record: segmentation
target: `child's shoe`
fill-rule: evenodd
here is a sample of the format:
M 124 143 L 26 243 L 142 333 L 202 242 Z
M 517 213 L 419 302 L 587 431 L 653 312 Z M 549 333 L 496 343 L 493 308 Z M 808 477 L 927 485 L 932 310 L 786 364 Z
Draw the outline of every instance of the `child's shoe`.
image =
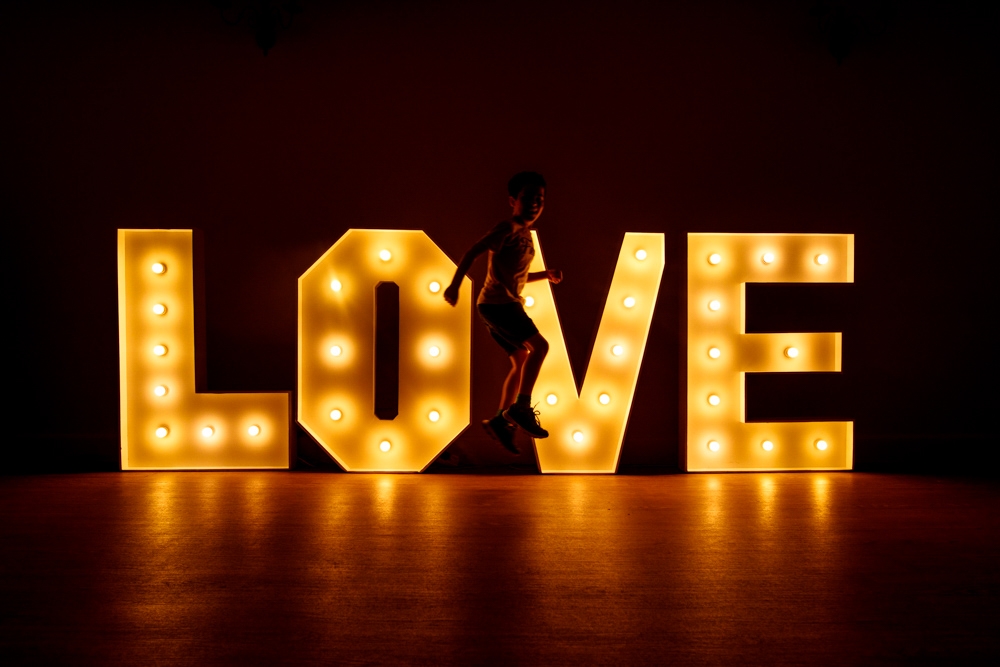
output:
M 482 421 L 482 425 L 490 437 L 498 442 L 506 449 L 515 454 L 521 453 L 514 443 L 514 436 L 517 426 L 507 421 L 504 417 L 497 415 L 491 419 Z
M 542 428 L 538 420 L 538 411 L 529 406 L 523 406 L 516 403 L 502 413 L 504 418 L 516 424 L 536 438 L 548 438 L 549 432 Z

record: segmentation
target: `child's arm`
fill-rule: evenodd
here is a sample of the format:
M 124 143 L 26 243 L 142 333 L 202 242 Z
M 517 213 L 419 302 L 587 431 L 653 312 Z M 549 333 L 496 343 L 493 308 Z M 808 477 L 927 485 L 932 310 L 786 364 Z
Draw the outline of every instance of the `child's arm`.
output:
M 541 272 L 533 272 L 528 274 L 527 282 L 534 282 L 542 280 L 547 280 L 554 284 L 559 284 L 563 278 L 562 270 L 549 269 Z
M 490 249 L 490 236 L 487 236 L 476 243 L 464 254 L 457 268 L 451 283 L 444 291 L 444 300 L 454 307 L 458 300 L 460 284 L 476 259 L 482 254 Z

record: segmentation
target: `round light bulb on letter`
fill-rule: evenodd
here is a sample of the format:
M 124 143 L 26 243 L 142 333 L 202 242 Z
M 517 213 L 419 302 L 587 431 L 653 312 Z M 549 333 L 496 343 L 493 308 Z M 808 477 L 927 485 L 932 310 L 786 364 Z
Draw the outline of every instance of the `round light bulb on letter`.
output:
M 708 442 L 708 449 L 713 452 L 717 452 L 722 448 L 719 442 L 713 440 Z
M 610 395 L 607 393 L 601 393 L 598 397 L 599 404 L 606 405 L 610 404 L 611 399 Z
M 721 262 L 722 258 L 719 253 L 712 253 L 708 258 L 708 262 L 712 265 L 717 265 Z
M 343 351 L 342 347 L 338 345 L 333 345 L 330 349 L 330 354 L 333 356 L 338 357 L 342 355 Z
M 154 388 L 153 392 L 156 396 L 161 397 L 165 396 L 168 391 L 167 387 L 163 385 L 159 385 Z
M 534 305 L 535 301 L 533 297 L 531 296 L 526 296 L 524 305 L 527 307 L 531 307 Z
M 710 394 L 708 397 L 708 403 L 713 406 L 717 406 L 721 404 L 721 399 L 718 395 L 714 394 Z
M 440 283 L 436 281 L 430 282 L 428 287 L 429 291 L 436 294 L 440 291 L 441 287 Z
M 391 449 L 391 445 L 390 441 L 386 440 L 384 440 L 380 442 L 379 447 L 382 452 L 387 452 Z
M 165 273 L 166 269 L 166 264 L 159 262 L 155 262 L 157 263 L 152 264 L 151 269 L 154 274 L 161 274 Z
M 766 451 L 772 451 L 774 447 L 774 446 L 773 442 L 769 440 L 766 440 L 761 443 L 762 448 Z
M 775 256 L 773 252 L 767 252 L 762 255 L 761 260 L 763 264 L 768 265 L 774 262 Z
M 432 422 L 438 422 L 440 419 L 440 415 L 439 411 L 435 410 L 431 410 L 428 414 L 428 419 Z
M 815 258 L 815 263 L 822 266 L 828 264 L 829 260 L 828 255 L 820 253 Z
M 259 435 L 261 431 L 260 427 L 257 425 L 252 425 L 248 427 L 247 433 L 252 437 L 255 437 Z
M 721 357 L 721 350 L 716 347 L 711 347 L 708 352 L 708 356 L 713 359 L 717 359 Z
M 152 307 L 152 312 L 157 315 L 164 315 L 167 310 L 166 305 L 158 303 Z
M 581 431 L 577 430 L 572 433 L 572 438 L 575 442 L 580 443 L 584 441 L 584 435 Z
M 626 308 L 633 308 L 636 302 L 634 297 L 629 296 L 624 299 L 623 304 Z
M 789 358 L 792 359 L 796 358 L 799 354 L 799 350 L 795 347 L 787 347 L 784 351 L 784 355 Z
M 153 351 L 154 355 L 159 356 L 163 356 L 167 354 L 167 348 L 164 344 L 159 344 L 154 346 Z
M 551 393 L 546 396 L 546 403 L 549 405 L 556 405 L 558 401 L 557 394 Z
M 617 356 L 621 356 L 623 354 L 624 350 L 623 346 L 619 345 L 614 345 L 611 350 L 613 355 Z
M 721 302 L 718 300 L 711 300 L 708 304 L 709 310 L 713 311 L 717 311 L 721 309 Z
M 331 420 L 338 421 L 343 417 L 343 412 L 339 409 L 333 409 L 330 413 Z
M 647 252 L 643 249 L 638 249 L 635 253 L 635 255 L 636 259 L 641 261 L 646 259 L 647 257 Z
M 391 259 L 392 256 L 389 250 L 384 249 L 379 252 L 379 257 L 382 261 L 387 262 Z
M 437 345 L 433 345 L 428 348 L 428 354 L 432 357 L 437 357 L 441 355 L 441 350 Z
M 211 438 L 214 434 L 214 428 L 210 426 L 205 426 L 201 431 L 201 435 L 206 438 Z
M 157 438 L 165 438 L 169 434 L 169 430 L 166 426 L 162 426 L 155 429 L 155 434 Z
M 341 291 L 342 287 L 342 283 L 338 280 L 335 279 L 331 281 L 330 286 L 333 291 L 337 292 Z
M 825 451 L 828 447 L 828 442 L 822 439 L 815 440 L 815 447 L 821 451 Z

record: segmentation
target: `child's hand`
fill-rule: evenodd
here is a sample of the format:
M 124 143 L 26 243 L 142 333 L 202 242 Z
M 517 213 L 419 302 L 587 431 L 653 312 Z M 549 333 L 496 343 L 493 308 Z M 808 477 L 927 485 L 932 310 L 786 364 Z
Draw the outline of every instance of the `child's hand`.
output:
M 455 306 L 458 300 L 459 292 L 459 285 L 453 284 L 446 288 L 443 295 L 446 302 L 453 306 Z
M 563 279 L 563 275 L 561 270 L 554 270 L 550 269 L 546 271 L 548 281 L 554 284 L 559 284 Z

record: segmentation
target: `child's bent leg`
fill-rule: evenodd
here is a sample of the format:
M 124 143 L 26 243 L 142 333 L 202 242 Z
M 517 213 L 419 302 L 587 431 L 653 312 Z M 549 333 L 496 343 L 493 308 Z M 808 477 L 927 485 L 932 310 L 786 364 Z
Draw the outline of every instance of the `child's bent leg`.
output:
M 548 342 L 542 337 L 540 333 L 536 333 L 524 343 L 530 352 L 527 356 L 527 358 L 523 365 L 518 393 L 526 396 L 530 396 L 544 360 L 549 348 Z
M 500 406 L 501 411 L 511 406 L 515 401 L 516 395 L 522 380 L 523 367 L 529 355 L 526 349 L 517 350 L 510 354 L 511 367 L 505 380 L 503 385 Z

